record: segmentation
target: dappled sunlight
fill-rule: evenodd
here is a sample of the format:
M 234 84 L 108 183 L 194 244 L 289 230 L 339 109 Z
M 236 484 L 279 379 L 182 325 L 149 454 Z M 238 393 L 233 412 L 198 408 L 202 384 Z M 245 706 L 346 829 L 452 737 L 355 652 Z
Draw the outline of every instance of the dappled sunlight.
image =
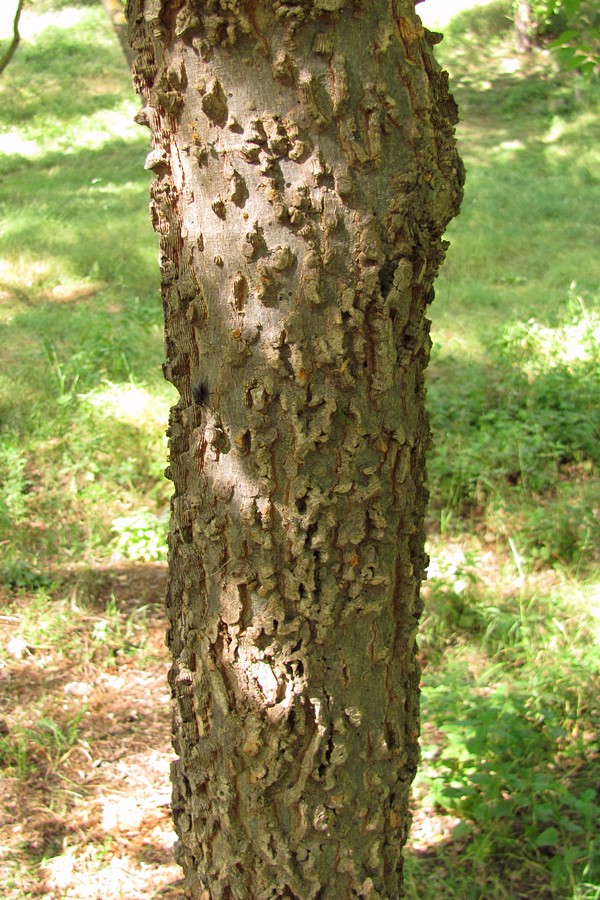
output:
M 518 139 L 502 141 L 495 149 L 495 154 L 497 158 L 503 161 L 514 160 L 518 152 L 525 149 L 524 143 Z
M 169 776 L 172 753 L 150 749 L 145 752 L 125 755 L 113 761 L 102 761 L 104 788 L 98 793 L 94 812 L 85 826 L 95 834 L 95 843 L 67 843 L 65 850 L 42 864 L 47 890 L 61 890 L 61 896 L 82 900 L 95 900 L 100 895 L 105 900 L 125 895 L 146 896 L 150 886 L 158 888 L 178 877 L 179 869 L 172 860 L 176 838 L 169 816 L 171 790 Z
M 596 138 L 598 127 L 598 115 L 581 115 L 574 121 L 558 115 L 553 118 L 547 132 L 539 138 L 545 149 L 545 159 L 552 168 L 559 171 L 566 166 L 570 167 L 574 184 L 578 190 L 586 190 L 590 187 L 597 187 L 600 183 L 600 141 Z M 586 132 L 590 137 L 585 141 Z
M 0 153 L 5 156 L 10 155 L 14 155 L 26 158 L 32 158 L 39 153 L 38 142 L 34 139 L 24 139 L 19 131 L 15 130 L 0 134 Z
M 119 139 L 123 144 L 132 143 L 142 144 L 139 127 L 132 120 L 140 106 L 133 99 L 125 98 L 116 107 L 98 110 L 63 126 L 59 131 L 54 127 L 49 130 L 44 121 L 37 120 L 27 126 L 25 130 L 27 137 L 23 137 L 24 130 L 22 124 L 14 129 L 4 131 L 0 136 L 0 153 L 6 156 L 16 156 L 32 160 L 42 160 L 46 155 L 59 153 L 68 154 L 73 152 L 73 148 L 82 149 L 101 150 L 104 145 Z
M 538 373 L 561 366 L 575 367 L 598 360 L 600 344 L 600 316 L 595 310 L 572 322 L 562 324 L 553 328 L 544 325 L 534 319 L 524 322 L 515 322 L 509 330 L 508 337 L 527 355 L 523 365 L 523 371 L 533 377 Z
M 38 290 L 54 276 L 58 276 L 59 270 L 52 271 L 52 267 L 49 260 L 34 259 L 23 251 L 0 259 L 0 322 L 8 324 L 12 321 L 14 315 L 35 301 L 34 297 Z
M 139 196 L 140 192 L 140 185 L 139 181 L 129 181 L 117 182 L 104 178 L 94 178 L 90 181 L 89 186 L 83 184 L 79 189 L 80 192 L 87 193 L 90 189 L 94 194 L 110 196 L 121 199 L 128 194 Z
M 499 67 L 499 71 L 507 74 L 514 75 L 521 73 L 523 70 L 524 62 L 522 56 L 515 56 L 513 57 L 506 57 L 501 60 Z
M 68 6 L 61 9 L 42 12 L 36 11 L 34 15 L 28 15 L 29 11 L 26 7 L 20 19 L 19 30 L 23 41 L 33 41 L 49 29 L 74 29 L 86 20 L 87 14 L 85 8 L 74 6 Z M 0 39 L 8 39 L 12 34 L 12 20 L 8 14 L 0 20 Z M 16 0 L 4 0 L 9 13 L 12 15 L 16 6 Z
M 424 25 L 430 28 L 443 27 L 458 13 L 466 9 L 481 5 L 485 5 L 490 0 L 425 0 L 417 7 L 417 11 Z
M 164 565 L 119 565 L 63 572 L 60 591 L 35 599 L 0 591 L 0 677 L 4 699 L 0 754 L 7 775 L 3 792 L 4 812 L 0 827 L 2 865 L 7 862 L 6 848 L 17 840 L 18 886 L 28 884 L 23 867 L 30 859 L 42 861 L 42 868 L 35 867 L 35 884 L 74 900 L 116 899 L 123 896 L 144 898 L 178 878 L 179 870 L 173 862 L 174 835 L 170 814 L 169 690 L 166 679 L 167 651 L 163 641 L 166 624 L 162 602 L 166 572 Z M 11 760 L 16 760 L 27 783 L 21 784 L 11 767 Z M 20 829 L 20 812 L 27 817 L 27 832 Z
M 81 396 L 82 400 L 93 408 L 114 419 L 142 428 L 147 427 L 149 423 L 158 428 L 164 428 L 168 415 L 169 406 L 176 400 L 176 391 L 166 383 L 158 393 L 155 387 L 151 392 L 147 387 L 132 382 L 116 383 L 107 382 L 96 389 Z

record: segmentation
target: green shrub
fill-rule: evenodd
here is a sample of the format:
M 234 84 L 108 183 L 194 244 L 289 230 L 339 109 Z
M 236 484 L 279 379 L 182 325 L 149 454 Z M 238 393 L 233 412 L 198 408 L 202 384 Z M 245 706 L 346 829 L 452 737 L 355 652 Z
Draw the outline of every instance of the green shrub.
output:
M 513 21 L 512 0 L 493 0 L 493 2 L 462 11 L 455 15 L 445 30 L 445 36 L 448 42 L 457 42 L 466 38 L 473 37 L 483 40 L 489 40 L 505 34 L 513 29 Z
M 431 416 L 435 447 L 430 457 L 429 470 L 435 503 L 446 507 L 479 506 L 491 495 L 505 494 L 508 488 L 517 487 L 532 493 L 554 488 L 563 465 L 572 464 L 598 465 L 600 461 L 600 381 L 599 354 L 600 317 L 598 312 L 570 316 L 552 329 L 533 320 L 510 325 L 499 340 L 490 341 L 486 366 L 450 357 L 444 360 L 445 378 L 433 377 L 429 392 Z

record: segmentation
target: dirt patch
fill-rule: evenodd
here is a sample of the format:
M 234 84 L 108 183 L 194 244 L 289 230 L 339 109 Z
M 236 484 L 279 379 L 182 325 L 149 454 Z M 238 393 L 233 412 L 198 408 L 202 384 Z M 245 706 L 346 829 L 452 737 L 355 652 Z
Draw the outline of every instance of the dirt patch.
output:
M 5 593 L 0 599 L 4 614 L 0 618 L 0 644 L 6 651 L 0 665 L 0 764 L 4 772 L 0 784 L 0 866 L 4 871 L 3 897 L 13 900 L 30 896 L 79 900 L 132 900 L 181 896 L 178 886 L 181 873 L 173 858 L 174 833 L 171 825 L 169 769 L 171 763 L 169 694 L 167 684 L 168 654 L 164 642 L 166 623 L 162 602 L 166 573 L 164 565 L 139 565 L 66 572 L 59 598 L 48 597 L 55 616 L 69 616 L 68 626 L 56 645 L 50 635 L 37 641 L 23 614 L 31 597 Z

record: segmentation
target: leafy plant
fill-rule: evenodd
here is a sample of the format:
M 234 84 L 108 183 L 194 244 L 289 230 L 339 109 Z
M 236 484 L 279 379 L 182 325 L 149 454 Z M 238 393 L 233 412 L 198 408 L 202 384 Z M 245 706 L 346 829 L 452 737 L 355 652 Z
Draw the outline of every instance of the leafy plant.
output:
M 585 548 L 593 545 L 600 526 L 587 492 L 579 505 L 572 496 L 567 506 L 565 476 L 574 468 L 591 474 L 600 462 L 600 314 L 582 305 L 576 313 L 568 311 L 555 327 L 543 326 L 534 319 L 511 324 L 499 339 L 488 342 L 486 366 L 445 358 L 444 371 L 457 387 L 450 392 L 434 378 L 429 389 L 433 432 L 437 440 L 429 465 L 434 504 L 446 510 L 493 509 L 497 526 L 499 510 L 515 506 L 516 498 L 539 496 L 542 491 L 557 497 L 541 507 L 534 505 L 523 526 L 532 555 L 544 560 L 576 561 Z
M 536 7 L 538 11 L 538 32 L 552 35 L 554 39 L 549 46 L 556 54 L 561 64 L 568 70 L 577 69 L 590 78 L 597 70 L 600 63 L 600 14 L 596 4 L 587 0 L 537 0 Z
M 166 523 L 164 517 L 159 517 L 147 509 L 141 508 L 128 515 L 115 518 L 112 523 L 112 530 L 116 533 L 115 554 L 119 557 L 132 560 L 146 560 L 150 561 L 164 559 L 166 551 Z
M 600 820 L 600 806 L 589 780 L 568 782 L 564 761 L 572 752 L 576 759 L 583 749 L 572 735 L 572 725 L 565 716 L 564 696 L 538 691 L 541 687 L 521 678 L 494 685 L 485 680 L 477 682 L 469 675 L 465 664 L 457 661 L 442 685 L 426 677 L 424 692 L 424 715 L 430 726 L 434 726 L 439 738 L 424 747 L 425 762 L 418 779 L 425 803 L 458 815 L 463 823 L 455 837 L 469 837 L 489 858 L 499 854 L 517 838 L 528 845 L 541 862 L 550 860 L 556 890 L 567 889 L 571 877 L 580 879 L 583 872 L 597 878 L 600 874 L 595 836 Z
M 21 590 L 37 591 L 48 588 L 53 584 L 52 579 L 49 575 L 42 571 L 35 565 L 25 560 L 14 560 L 16 561 L 6 563 L 0 566 L 0 584 L 16 591 Z

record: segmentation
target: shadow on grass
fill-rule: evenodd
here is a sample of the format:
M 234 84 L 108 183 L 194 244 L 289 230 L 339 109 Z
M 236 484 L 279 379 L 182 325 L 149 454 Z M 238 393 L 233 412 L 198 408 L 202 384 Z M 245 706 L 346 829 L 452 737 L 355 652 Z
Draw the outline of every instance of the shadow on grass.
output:
M 81 149 L 67 154 L 53 153 L 40 160 L 28 160 L 5 176 L 0 191 L 0 207 L 7 221 L 3 241 L 5 259 L 22 267 L 32 265 L 34 280 L 38 271 L 47 269 L 56 277 L 92 277 L 136 291 L 157 289 L 159 283 L 155 241 L 148 215 L 148 178 L 143 166 L 147 143 L 141 139 L 133 145 L 115 137 L 98 149 Z
M 98 8 L 87 10 L 77 23 L 69 27 L 48 26 L 30 42 L 22 37 L 17 54 L 3 76 L 3 99 L 2 120 L 5 126 L 22 129 L 29 124 L 36 126 L 43 121 L 50 134 L 59 134 L 71 123 L 94 112 L 114 110 L 123 101 L 123 87 L 131 84 L 123 62 L 123 58 L 99 3 Z
M 148 180 L 143 168 L 144 141 L 132 145 L 115 139 L 96 150 L 82 149 L 69 155 L 55 154 L 41 160 L 26 161 L 0 185 L 0 206 L 7 219 L 3 242 L 6 269 L 1 289 L 6 312 L 0 325 L 0 343 L 7 363 L 0 392 L 6 396 L 7 416 L 16 399 L 9 385 L 21 382 L 23 401 L 30 405 L 59 392 L 61 403 L 75 384 L 79 393 L 92 388 L 103 380 L 162 381 L 162 308 L 160 299 L 156 241 L 148 216 Z
M 463 138 L 463 148 L 467 157 L 485 165 L 489 163 L 488 155 L 504 142 L 517 139 L 527 148 L 541 140 L 547 141 L 549 131 L 557 119 L 577 122 L 578 140 L 564 147 L 564 166 L 576 163 L 581 149 L 589 136 L 592 148 L 598 137 L 597 113 L 598 105 L 597 81 L 582 79 L 578 73 L 560 70 L 546 51 L 535 47 L 531 53 L 518 53 L 513 44 L 514 19 L 511 3 L 493 4 L 464 12 L 455 18 L 446 29 L 445 39 L 438 51 L 440 63 L 450 71 L 450 85 L 459 106 L 460 116 L 459 136 Z M 588 124 L 576 121 L 587 112 L 591 115 Z

